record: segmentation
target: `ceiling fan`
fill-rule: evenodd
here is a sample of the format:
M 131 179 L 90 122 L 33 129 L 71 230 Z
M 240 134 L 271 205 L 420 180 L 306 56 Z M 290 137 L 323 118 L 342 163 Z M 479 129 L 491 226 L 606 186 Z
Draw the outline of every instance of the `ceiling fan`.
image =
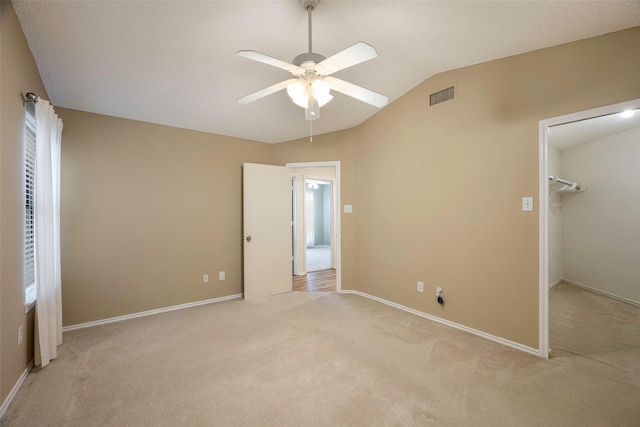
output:
M 283 69 L 291 73 L 293 78 L 278 83 L 238 99 L 239 104 L 249 103 L 282 90 L 286 88 L 288 94 L 294 103 L 305 109 L 305 120 L 314 120 L 320 117 L 320 108 L 334 97 L 329 93 L 333 90 L 380 108 L 384 107 L 388 102 L 388 97 L 331 76 L 337 72 L 377 57 L 377 53 L 373 47 L 363 42 L 359 42 L 328 58 L 312 52 L 312 13 L 320 0 L 300 0 L 301 5 L 308 13 L 308 41 L 309 51 L 295 57 L 292 63 L 288 63 L 256 51 L 248 50 L 241 50 L 237 52 L 239 56 Z

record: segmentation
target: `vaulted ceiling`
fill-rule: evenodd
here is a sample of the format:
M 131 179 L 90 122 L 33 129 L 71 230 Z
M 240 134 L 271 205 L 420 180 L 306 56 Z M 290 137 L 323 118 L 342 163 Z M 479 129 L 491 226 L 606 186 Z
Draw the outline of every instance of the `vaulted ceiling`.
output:
M 298 0 L 268 1 L 13 1 L 14 6 L 52 103 L 56 106 L 271 143 L 286 141 L 308 136 L 310 122 L 304 120 L 304 110 L 293 104 L 284 90 L 244 106 L 236 102 L 238 98 L 291 77 L 286 71 L 238 57 L 236 51 L 252 49 L 290 63 L 296 55 L 307 51 L 307 14 Z M 434 74 L 461 67 L 603 34 L 640 25 L 640 1 L 360 1 L 322 0 L 313 14 L 313 51 L 328 57 L 359 41 L 363 41 L 377 48 L 378 58 L 338 72 L 334 76 L 388 96 L 390 103 Z M 379 109 L 334 92 L 334 99 L 321 109 L 321 117 L 313 122 L 313 133 L 318 134 L 354 127 L 376 113 Z

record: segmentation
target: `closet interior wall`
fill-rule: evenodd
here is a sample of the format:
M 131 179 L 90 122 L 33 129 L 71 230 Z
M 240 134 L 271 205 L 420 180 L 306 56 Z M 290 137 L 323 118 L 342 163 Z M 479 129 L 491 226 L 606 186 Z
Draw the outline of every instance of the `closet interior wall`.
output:
M 550 183 L 549 204 L 549 282 L 550 287 L 562 280 L 640 305 L 640 265 L 637 261 L 637 255 L 640 251 L 640 179 L 640 127 L 598 139 L 560 152 L 552 146 L 548 147 L 549 174 L 577 181 L 588 187 L 585 192 L 554 193 L 562 184 Z

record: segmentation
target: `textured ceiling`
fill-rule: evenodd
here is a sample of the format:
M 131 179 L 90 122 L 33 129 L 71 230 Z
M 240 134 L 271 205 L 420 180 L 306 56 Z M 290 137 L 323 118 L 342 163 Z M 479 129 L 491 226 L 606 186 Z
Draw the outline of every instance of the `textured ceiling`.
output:
M 560 151 L 562 151 L 616 134 L 640 127 L 640 109 L 634 109 L 631 117 L 625 117 L 620 113 L 610 114 L 593 118 L 586 120 L 581 120 L 549 128 L 548 143 L 556 148 Z
M 284 91 L 246 105 L 237 104 L 237 98 L 289 78 L 288 72 L 239 57 L 234 53 L 244 49 L 255 50 L 288 62 L 307 49 L 307 15 L 297 0 L 277 1 L 13 1 L 14 6 L 52 103 L 57 106 L 271 143 L 281 142 L 307 136 L 310 128 L 302 109 L 291 102 Z M 313 16 L 313 51 L 328 57 L 359 41 L 364 41 L 376 47 L 378 58 L 339 72 L 334 76 L 388 96 L 391 102 L 436 73 L 640 25 L 640 1 L 340 1 L 322 0 Z M 354 127 L 376 113 L 378 109 L 334 92 L 334 99 L 321 110 L 321 118 L 313 122 L 314 135 Z

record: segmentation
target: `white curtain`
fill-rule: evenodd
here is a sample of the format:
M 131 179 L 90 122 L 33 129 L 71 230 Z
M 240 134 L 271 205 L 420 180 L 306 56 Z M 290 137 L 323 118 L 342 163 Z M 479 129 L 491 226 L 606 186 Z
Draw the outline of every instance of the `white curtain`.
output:
M 43 367 L 57 357 L 57 346 L 62 344 L 60 235 L 60 168 L 62 120 L 58 118 L 49 102 L 41 99 L 35 104 L 36 134 L 35 202 L 35 269 L 37 289 L 35 331 L 35 364 Z

